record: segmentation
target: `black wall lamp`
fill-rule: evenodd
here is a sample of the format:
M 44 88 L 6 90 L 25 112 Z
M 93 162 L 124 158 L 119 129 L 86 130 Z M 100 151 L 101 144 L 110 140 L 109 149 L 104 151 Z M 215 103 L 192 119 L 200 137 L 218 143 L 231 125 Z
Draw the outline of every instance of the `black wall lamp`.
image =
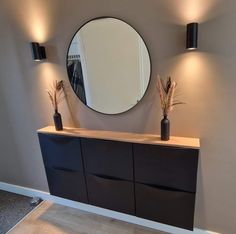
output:
M 186 49 L 189 50 L 196 50 L 198 46 L 198 23 L 195 22 L 187 24 L 186 42 Z
M 40 44 L 36 42 L 31 42 L 32 55 L 34 60 L 36 61 L 40 61 L 41 60 L 46 59 L 46 55 L 45 48 L 44 46 L 40 46 Z

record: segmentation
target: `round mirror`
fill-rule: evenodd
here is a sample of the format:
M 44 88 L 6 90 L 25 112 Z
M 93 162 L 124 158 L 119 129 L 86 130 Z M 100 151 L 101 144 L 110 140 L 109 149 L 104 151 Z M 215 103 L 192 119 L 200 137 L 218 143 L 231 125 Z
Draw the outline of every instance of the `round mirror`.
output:
M 129 25 L 123 21 L 115 18 L 98 18 L 90 21 L 82 26 L 76 33 L 71 41 L 68 51 L 67 58 L 67 69 L 69 80 L 74 91 L 83 103 L 94 110 L 106 114 L 116 114 L 124 112 L 135 106 L 143 97 L 147 89 L 150 79 L 151 67 L 149 54 L 146 46 L 140 35 Z

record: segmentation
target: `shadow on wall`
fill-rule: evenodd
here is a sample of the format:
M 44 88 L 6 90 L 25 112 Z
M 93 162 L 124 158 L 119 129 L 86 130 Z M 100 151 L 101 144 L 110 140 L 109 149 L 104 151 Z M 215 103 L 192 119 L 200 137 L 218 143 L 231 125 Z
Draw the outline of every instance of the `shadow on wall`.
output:
M 231 14 L 229 14 L 227 21 L 225 15 L 219 16 L 218 17 L 202 23 L 200 27 L 200 33 L 199 37 L 200 47 L 200 51 L 202 51 L 209 54 L 222 57 L 223 56 L 226 58 L 234 58 L 236 50 L 235 49 L 235 45 L 236 31 L 231 29 L 233 29 L 235 25 L 235 20 L 236 18 Z M 210 28 L 211 30 L 208 29 Z M 205 42 L 203 43 L 200 42 Z

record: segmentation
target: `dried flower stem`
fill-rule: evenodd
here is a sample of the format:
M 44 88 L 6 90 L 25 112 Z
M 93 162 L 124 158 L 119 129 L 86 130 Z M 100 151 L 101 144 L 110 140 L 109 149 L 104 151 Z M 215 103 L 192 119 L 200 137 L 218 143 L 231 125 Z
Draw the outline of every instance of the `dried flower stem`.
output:
M 175 91 L 177 84 L 176 82 L 172 82 L 171 77 L 168 77 L 166 81 L 163 78 L 162 80 L 158 74 L 157 84 L 157 88 L 159 93 L 160 98 L 160 102 L 163 113 L 164 116 L 169 114 L 173 109 L 174 106 L 177 105 L 182 104 L 186 104 L 175 100 Z
M 48 94 L 53 107 L 55 112 L 58 112 L 58 105 L 63 98 L 63 97 L 60 96 L 63 94 L 63 89 L 64 87 L 63 82 L 62 80 L 58 82 L 56 79 L 53 83 L 52 88 L 51 86 L 49 90 L 47 90 L 47 92 Z

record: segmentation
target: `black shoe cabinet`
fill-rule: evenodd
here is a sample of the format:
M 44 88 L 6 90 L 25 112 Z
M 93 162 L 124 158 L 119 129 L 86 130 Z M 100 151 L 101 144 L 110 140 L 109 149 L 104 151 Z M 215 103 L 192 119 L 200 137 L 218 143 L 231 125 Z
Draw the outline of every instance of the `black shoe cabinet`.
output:
M 193 230 L 194 212 L 196 190 L 197 172 L 199 148 L 200 148 L 199 139 L 191 138 L 172 137 L 170 141 L 164 142 L 160 140 L 159 136 L 144 134 L 138 134 L 102 131 L 95 131 L 80 129 L 67 128 L 62 131 L 56 131 L 51 126 L 38 130 L 38 134 L 50 192 L 53 195 L 132 215 L 186 229 Z

